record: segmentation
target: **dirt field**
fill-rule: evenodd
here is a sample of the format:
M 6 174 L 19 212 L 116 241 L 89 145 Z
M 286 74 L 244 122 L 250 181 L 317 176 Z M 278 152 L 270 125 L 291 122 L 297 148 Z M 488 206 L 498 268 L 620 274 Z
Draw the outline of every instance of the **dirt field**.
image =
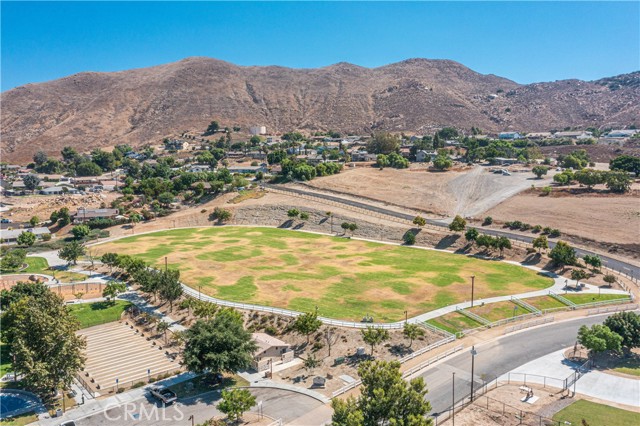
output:
M 367 314 L 373 315 L 376 321 L 399 321 L 405 308 L 411 316 L 465 300 L 469 285 L 467 277 L 473 273 L 477 276 L 476 293 L 478 298 L 523 292 L 551 285 L 551 280 L 524 268 L 501 262 L 488 261 L 441 252 L 422 250 L 270 228 L 227 227 L 182 229 L 130 237 L 94 247 L 98 253 L 111 252 L 134 255 L 157 266 L 163 265 L 165 255 L 170 266 L 181 270 L 181 279 L 195 288 L 200 286 L 205 293 L 227 300 L 286 308 L 301 311 L 309 311 L 318 306 L 322 316 L 359 321 Z
M 640 227 L 640 198 L 633 196 L 609 196 L 605 197 L 584 195 L 580 195 L 561 197 L 541 197 L 537 194 L 524 193 L 514 196 L 491 209 L 485 214 L 500 222 L 518 220 L 535 225 L 547 226 L 560 229 L 563 233 L 576 235 L 609 243 L 626 244 L 638 243 L 638 231 Z
M 489 167 L 477 166 L 457 171 L 451 171 L 442 173 L 425 171 L 424 169 L 408 169 L 400 170 L 389 168 L 382 170 L 374 168 L 359 168 L 345 170 L 339 174 L 309 181 L 308 185 L 312 187 L 360 196 L 411 208 L 418 209 L 444 216 L 452 216 L 458 214 L 465 216 L 476 216 L 532 185 L 541 186 L 548 184 L 552 173 L 544 179 L 536 179 L 531 172 L 517 172 L 518 168 L 514 167 L 509 169 L 513 171 L 511 177 L 489 172 Z

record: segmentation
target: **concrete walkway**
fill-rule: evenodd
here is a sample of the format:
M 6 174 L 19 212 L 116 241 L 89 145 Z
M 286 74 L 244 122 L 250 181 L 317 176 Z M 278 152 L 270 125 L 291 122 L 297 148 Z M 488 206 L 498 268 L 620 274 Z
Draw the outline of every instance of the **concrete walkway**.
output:
M 577 381 L 575 386 L 577 394 L 582 394 L 603 400 L 635 407 L 640 407 L 640 378 L 635 379 L 608 374 L 597 370 L 590 370 Z M 532 375 L 552 377 L 562 380 L 574 373 L 577 365 L 565 359 L 563 355 L 564 348 L 523 365 L 511 371 L 511 373 L 527 373 L 527 382 L 543 384 L 543 377 L 536 377 Z M 506 379 L 507 375 L 503 375 L 501 379 Z

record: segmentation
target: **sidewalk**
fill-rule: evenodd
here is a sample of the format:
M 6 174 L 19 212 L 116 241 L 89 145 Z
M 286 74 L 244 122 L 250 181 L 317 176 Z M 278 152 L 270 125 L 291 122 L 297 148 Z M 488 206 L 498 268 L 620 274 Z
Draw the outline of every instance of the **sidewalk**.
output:
M 634 379 L 610 374 L 595 370 L 590 370 L 581 377 L 575 384 L 576 393 L 582 394 L 603 400 L 635 407 L 640 407 L 640 378 Z M 511 371 L 511 373 L 523 373 L 563 379 L 569 376 L 574 372 L 577 365 L 566 360 L 563 355 L 565 348 L 523 365 Z M 543 377 L 527 376 L 527 382 L 538 383 L 543 383 Z M 507 375 L 503 375 L 501 379 L 506 379 Z

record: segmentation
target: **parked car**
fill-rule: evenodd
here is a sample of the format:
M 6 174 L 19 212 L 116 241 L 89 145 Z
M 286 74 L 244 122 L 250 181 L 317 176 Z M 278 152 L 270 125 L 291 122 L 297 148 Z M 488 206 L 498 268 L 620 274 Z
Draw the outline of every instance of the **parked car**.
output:
M 506 176 L 510 176 L 512 174 L 509 171 L 505 170 L 503 170 L 502 173 L 502 175 Z
M 168 405 L 176 401 L 177 397 L 176 393 L 165 387 L 159 386 L 150 388 L 150 392 L 152 396 L 162 402 L 166 405 Z
M 12 223 L 12 220 L 6 218 L 2 218 L 0 221 L 0 223 Z

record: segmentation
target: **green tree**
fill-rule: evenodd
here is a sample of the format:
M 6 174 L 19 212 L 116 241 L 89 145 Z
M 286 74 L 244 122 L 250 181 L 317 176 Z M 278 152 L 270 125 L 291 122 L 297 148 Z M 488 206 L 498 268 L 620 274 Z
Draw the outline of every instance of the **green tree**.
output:
M 430 403 L 424 399 L 428 391 L 421 377 L 407 382 L 403 379 L 400 370 L 400 363 L 396 361 L 389 362 L 383 361 L 366 361 L 359 366 L 358 373 L 362 379 L 361 394 L 357 399 L 350 398 L 345 401 L 335 399 L 331 401 L 334 412 L 332 419 L 332 426 L 376 426 L 383 425 L 406 426 L 432 426 L 432 420 L 426 416 L 431 409 Z
M 4 311 L 12 304 L 25 297 L 30 297 L 39 298 L 49 291 L 49 287 L 45 284 L 38 282 L 18 282 L 8 290 L 4 289 L 0 291 L 0 308 Z
M 549 168 L 545 166 L 537 165 L 532 168 L 532 172 L 535 174 L 538 179 L 542 178 L 543 175 L 546 175 L 549 169 Z
M 631 189 L 631 185 L 632 181 L 627 172 L 621 171 L 610 171 L 605 174 L 604 180 L 607 187 L 611 192 L 618 193 L 623 193 L 627 192 Z
M 418 225 L 416 226 L 422 227 L 426 225 L 426 221 L 423 217 L 419 216 L 416 216 L 413 220 L 413 224 Z
M 222 399 L 217 407 L 220 411 L 228 416 L 234 423 L 238 423 L 243 414 L 256 404 L 256 397 L 250 393 L 250 391 L 246 389 L 234 389 L 230 390 L 222 390 Z
M 472 227 L 472 228 L 467 229 L 466 233 L 465 234 L 465 239 L 470 243 L 471 243 L 475 242 L 479 235 L 479 233 L 477 229 Z
M 4 271 L 11 271 L 15 270 L 19 268 L 24 264 L 26 257 L 26 251 L 22 249 L 14 249 L 9 251 L 4 254 L 0 263 L 0 268 Z
M 98 176 L 102 174 L 102 169 L 98 165 L 91 161 L 84 161 L 76 166 L 76 175 L 80 177 L 91 176 Z
M 446 141 L 447 140 L 451 140 L 457 138 L 459 135 L 458 131 L 454 128 L 450 127 L 444 127 L 436 133 L 439 138 Z
M 384 168 L 389 166 L 390 163 L 388 158 L 387 155 L 383 154 L 378 154 L 376 158 L 376 164 L 380 169 L 384 169 Z
M 616 278 L 615 276 L 611 274 L 608 274 L 604 276 L 603 279 L 609 286 L 611 286 L 616 282 Z
M 460 232 L 464 230 L 466 226 L 466 220 L 459 215 L 456 215 L 452 222 L 449 225 L 449 229 L 452 231 L 456 232 Z
M 301 212 L 299 218 L 303 221 L 305 221 L 309 219 L 309 213 L 307 212 Z
M 596 255 L 585 255 L 583 258 L 585 264 L 592 266 L 592 268 L 596 271 L 600 270 L 602 266 L 602 261 L 600 257 Z
M 539 254 L 543 249 L 546 250 L 548 249 L 548 240 L 546 236 L 544 235 L 540 235 L 539 237 L 535 238 L 532 242 L 534 248 L 538 249 Z
M 118 294 L 122 293 L 122 292 L 126 291 L 126 287 L 125 283 L 112 281 L 104 287 L 102 296 L 110 300 L 111 304 L 115 304 L 115 301 L 111 300 L 116 298 Z
M 199 320 L 190 328 L 186 331 L 183 361 L 188 370 L 200 374 L 206 370 L 212 373 L 219 373 L 226 372 L 233 373 L 250 367 L 253 353 L 257 350 L 257 345 L 253 339 L 251 333 L 244 329 L 242 318 L 237 312 L 230 309 L 221 309 L 211 320 Z
M 317 313 L 313 312 L 310 312 L 299 315 L 292 324 L 292 329 L 296 332 L 300 334 L 305 335 L 307 340 L 307 344 L 309 344 L 309 339 L 311 334 L 317 331 L 322 325 L 322 321 L 318 319 Z
M 630 349 L 640 347 L 640 315 L 631 311 L 624 312 L 620 312 L 612 315 L 604 321 L 604 325 L 608 327 L 613 332 L 622 337 L 621 345 L 626 348 Z
M 157 198 L 158 202 L 159 202 L 164 205 L 167 206 L 173 202 L 175 197 L 172 193 L 167 191 L 167 192 L 160 193 Z
M 217 220 L 220 222 L 226 222 L 231 219 L 232 215 L 232 213 L 228 210 L 220 207 L 216 207 L 210 217 L 213 220 Z
M 291 208 L 293 209 L 289 209 L 287 212 L 288 217 L 292 218 L 296 218 L 300 215 L 300 211 L 296 208 Z
M 40 222 L 40 218 L 39 220 L 38 216 L 32 216 L 29 222 L 32 227 L 33 227 L 37 226 Z
M 411 348 L 413 340 L 417 339 L 425 335 L 424 329 L 417 324 L 405 322 L 403 332 L 404 337 L 410 340 L 409 348 Z
M 204 136 L 208 136 L 213 134 L 217 132 L 219 130 L 220 126 L 218 122 L 216 121 L 211 121 L 211 122 L 203 134 Z
M 580 184 L 588 187 L 588 189 L 592 189 L 595 185 L 604 183 L 604 173 L 600 171 L 591 169 L 583 169 L 575 172 L 574 177 Z
M 23 384 L 43 397 L 50 395 L 52 389 L 68 388 L 76 374 L 83 368 L 85 359 L 82 354 L 85 347 L 85 341 L 75 333 L 79 328 L 79 322 L 66 307 L 62 298 L 52 292 L 48 291 L 37 295 L 24 297 L 11 304 L 2 316 L 2 341 L 9 343 L 11 352 L 15 355 L 13 369 L 21 374 Z
M 24 231 L 18 236 L 17 241 L 18 245 L 30 247 L 31 246 L 36 242 L 36 235 L 33 233 L 28 231 Z
M 414 245 L 416 241 L 416 237 L 412 230 L 407 230 L 403 236 L 403 241 L 405 245 Z
M 72 228 L 71 232 L 73 235 L 75 239 L 80 240 L 86 237 L 90 234 L 91 230 L 88 225 L 77 225 Z
M 40 178 L 37 176 L 33 174 L 29 174 L 23 177 L 23 182 L 25 186 L 25 188 L 31 191 L 33 191 L 37 188 L 40 183 Z
M 389 133 L 376 133 L 367 145 L 368 152 L 378 154 L 382 154 L 387 155 L 397 150 L 400 144 L 400 141 L 398 137 Z
M 172 312 L 174 302 L 180 298 L 183 294 L 183 288 L 179 281 L 179 277 L 180 275 L 178 270 L 167 270 L 160 273 L 159 295 L 162 299 L 169 302 L 170 306 L 170 312 Z
M 622 155 L 610 160 L 609 170 L 619 170 L 631 173 L 634 173 L 636 177 L 640 176 L 640 157 L 628 155 Z
M 79 160 L 80 156 L 76 150 L 73 147 L 67 146 L 62 149 L 61 154 L 65 163 L 74 163 L 78 158 Z
M 436 169 L 439 170 L 446 170 L 450 169 L 453 165 L 453 161 L 445 154 L 438 154 L 434 160 L 433 159 L 433 164 Z
M 117 263 L 118 259 L 118 255 L 116 253 L 108 252 L 104 253 L 101 257 L 101 262 L 106 265 L 110 267 L 110 272 L 114 271 L 113 270 L 113 268 Z
M 199 318 L 204 318 L 208 320 L 214 317 L 217 311 L 218 311 L 218 307 L 214 304 L 206 301 L 197 300 L 193 307 L 193 311 L 195 316 Z
M 558 241 L 552 250 L 550 251 L 549 256 L 554 262 L 556 265 L 561 266 L 564 270 L 564 266 L 569 265 L 574 265 L 577 260 L 575 249 L 565 242 L 563 241 Z
M 361 330 L 362 337 L 365 343 L 369 344 L 371 347 L 371 355 L 373 356 L 375 346 L 389 339 L 390 337 L 388 330 L 381 328 L 376 328 L 368 325 L 366 329 Z
M 577 338 L 578 342 L 590 351 L 590 354 L 602 352 L 608 350 L 619 352 L 621 349 L 623 338 L 609 329 L 606 325 L 595 324 L 590 328 L 584 325 L 580 327 Z
M 500 252 L 500 256 L 503 256 L 505 248 L 506 249 L 511 249 L 512 247 L 511 241 L 506 237 L 502 236 L 500 236 L 495 239 L 495 244 L 496 248 L 498 248 Z
M 46 153 L 42 151 L 38 151 L 33 157 L 34 163 L 38 166 L 40 166 L 44 164 L 48 159 L 48 157 Z
M 77 264 L 77 259 L 86 253 L 85 247 L 78 241 L 75 240 L 68 243 L 64 244 L 62 248 L 59 250 L 58 255 L 61 259 L 65 260 L 68 262 L 73 262 L 73 264 Z
M 573 269 L 571 272 L 571 279 L 576 281 L 577 285 L 578 284 L 580 280 L 587 278 L 587 274 L 584 270 L 580 269 Z
M 156 324 L 156 328 L 157 332 L 163 335 L 163 339 L 166 345 L 167 341 L 166 334 L 170 327 L 169 323 L 166 322 L 162 320 L 161 320 Z
M 91 153 L 92 161 L 101 168 L 102 171 L 111 171 L 115 170 L 116 166 L 116 158 L 113 153 L 108 152 L 98 149 L 94 149 Z

